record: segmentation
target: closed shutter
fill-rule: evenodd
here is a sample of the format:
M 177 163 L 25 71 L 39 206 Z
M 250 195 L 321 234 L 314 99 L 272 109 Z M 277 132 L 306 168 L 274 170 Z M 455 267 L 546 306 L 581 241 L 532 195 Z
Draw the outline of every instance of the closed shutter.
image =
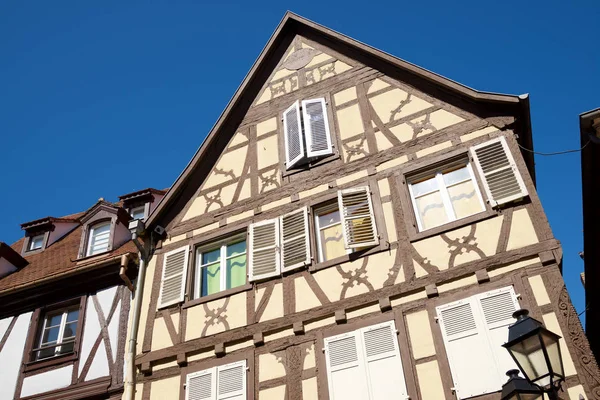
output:
M 512 358 L 502 345 L 505 344 L 508 338 L 508 327 L 516 321 L 511 315 L 520 307 L 512 286 L 504 288 L 484 293 L 477 296 L 477 300 L 481 308 L 483 317 L 483 321 L 487 330 L 490 348 L 494 356 L 498 368 L 497 373 L 499 388 L 507 379 L 505 375 L 506 371 L 517 368 Z
M 398 344 L 395 323 L 393 321 L 383 323 L 360 330 L 364 344 L 364 355 L 371 395 L 370 400 L 385 400 L 408 399 L 408 396 Z
M 215 372 L 214 367 L 210 369 L 201 371 L 194 373 L 188 374 L 186 378 L 186 400 L 214 400 L 216 392 L 216 377 L 214 373 Z
M 338 191 L 338 202 L 343 228 L 343 235 L 346 248 L 357 248 L 374 245 L 379 243 L 370 191 L 369 187 L 361 187 Z
M 327 338 L 324 339 L 325 347 L 327 372 L 328 376 L 329 399 L 334 400 L 361 399 L 369 399 L 369 393 L 362 352 L 359 331 L 348 333 Z
M 299 102 L 297 101 L 290 107 L 284 111 L 283 116 L 284 135 L 286 159 L 286 169 L 290 168 L 296 164 L 304 158 L 304 142 L 302 132 L 301 117 L 300 113 Z
M 217 383 L 218 389 L 217 400 L 223 400 L 227 399 L 236 400 L 246 400 L 246 360 L 217 367 Z
M 332 153 L 332 144 L 326 107 L 326 103 L 323 97 L 318 99 L 306 100 L 302 101 L 302 109 L 307 149 L 307 157 L 313 157 L 326 155 Z
M 305 207 L 282 216 L 280 219 L 281 237 L 281 263 L 282 271 L 287 271 L 296 268 L 304 266 L 310 263 L 310 250 L 309 239 L 308 216 L 308 209 Z
M 527 196 L 528 192 L 504 137 L 498 138 L 470 148 L 471 153 L 483 182 L 486 193 L 489 201 L 492 206 L 501 205 Z
M 497 378 L 495 373 L 490 373 L 490 366 L 495 371 L 492 352 L 489 347 L 484 329 L 478 321 L 480 321 L 479 308 L 474 306 L 473 302 L 470 298 L 456 302 L 437 307 L 437 313 L 454 384 L 454 388 L 458 399 L 463 399 L 491 392 L 498 390 L 497 385 Z
M 165 254 L 159 299 L 159 308 L 161 308 L 183 301 L 186 279 L 189 252 L 188 245 L 184 247 L 174 250 Z
M 280 271 L 279 236 L 279 219 L 272 219 L 249 225 L 249 280 L 252 281 L 266 278 L 278 275 Z

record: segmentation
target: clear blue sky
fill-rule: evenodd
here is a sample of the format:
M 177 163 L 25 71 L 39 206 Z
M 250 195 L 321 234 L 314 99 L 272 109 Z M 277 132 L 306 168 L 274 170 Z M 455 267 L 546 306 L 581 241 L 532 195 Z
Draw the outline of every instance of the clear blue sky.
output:
M 548 152 L 579 147 L 578 113 L 600 106 L 600 42 L 599 38 L 600 4 L 597 0 L 571 2 L 527 1 L 482 2 L 478 1 L 446 2 L 378 2 L 326 1 L 211 3 L 172 1 L 104 1 L 4 1 L 0 3 L 0 163 L 2 186 L 0 198 L 0 240 L 11 243 L 23 236 L 18 224 L 48 215 L 59 216 L 86 209 L 100 197 L 113 201 L 120 195 L 146 187 L 167 188 L 181 172 L 229 100 L 287 9 L 376 47 L 476 89 L 515 94 L 530 93 L 535 149 Z M 564 247 L 564 275 L 578 312 L 584 310 L 584 298 L 579 276 L 584 266 L 577 253 L 582 250 L 580 155 L 576 153 L 555 157 L 536 157 L 539 194 L 554 231 Z

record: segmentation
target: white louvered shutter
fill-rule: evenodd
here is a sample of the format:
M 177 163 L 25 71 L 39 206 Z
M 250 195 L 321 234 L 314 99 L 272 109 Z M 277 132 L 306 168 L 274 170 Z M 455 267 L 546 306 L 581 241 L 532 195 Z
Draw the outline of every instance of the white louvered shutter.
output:
M 325 99 L 319 97 L 318 99 L 306 100 L 302 101 L 302 110 L 305 132 L 307 152 L 307 157 L 313 157 L 327 155 L 332 153 L 332 142 L 330 132 Z
M 327 338 L 324 339 L 325 346 L 327 373 L 328 377 L 329 399 L 334 400 L 361 399 L 369 399 L 369 392 L 362 351 L 359 331 L 352 332 Z
M 475 146 L 470 149 L 471 153 L 483 182 L 484 187 L 489 201 L 493 207 L 523 198 L 528 195 L 527 190 L 508 146 L 504 137 L 499 137 L 495 139 Z
M 338 191 L 338 204 L 342 221 L 344 241 L 346 248 L 357 248 L 375 245 L 379 243 L 370 191 L 369 187 L 359 187 Z
M 281 267 L 283 272 L 304 266 L 309 264 L 311 259 L 310 256 L 309 233 L 308 222 L 308 211 L 306 207 L 292 212 L 280 217 L 281 247 Z
M 300 112 L 299 101 L 297 101 L 290 107 L 284 111 L 283 116 L 284 136 L 286 159 L 286 169 L 289 169 L 303 159 L 305 154 L 304 145 L 304 141 L 302 133 L 301 117 Z
M 393 320 L 383 323 L 368 327 L 360 330 L 364 345 L 364 356 L 371 396 L 370 400 L 403 400 L 409 398 L 406 387 L 405 379 L 399 350 L 395 324 Z
M 511 315 L 520 307 L 512 286 L 504 288 L 484 293 L 477 296 L 477 300 L 481 309 L 490 347 L 496 361 L 497 367 L 498 389 L 506 382 L 506 371 L 517 368 L 512 358 L 502 345 L 508 340 L 508 327 L 516 321 Z
M 184 296 L 188 262 L 189 250 L 188 246 L 171 251 L 165 254 L 160 291 L 158 308 L 162 308 L 180 302 L 184 300 Z
M 437 313 L 449 363 L 456 393 L 457 399 L 463 399 L 492 392 L 497 390 L 497 378 L 495 373 L 490 373 L 490 369 L 495 370 L 494 359 L 488 344 L 484 328 L 480 322 L 479 309 L 470 298 L 437 307 Z
M 252 281 L 271 277 L 280 274 L 279 229 L 279 219 L 272 219 L 249 225 L 249 280 Z
M 186 400 L 214 400 L 216 393 L 216 383 L 215 368 L 201 371 L 194 373 L 188 374 L 186 378 Z
M 246 400 L 246 360 L 217 367 L 217 400 Z

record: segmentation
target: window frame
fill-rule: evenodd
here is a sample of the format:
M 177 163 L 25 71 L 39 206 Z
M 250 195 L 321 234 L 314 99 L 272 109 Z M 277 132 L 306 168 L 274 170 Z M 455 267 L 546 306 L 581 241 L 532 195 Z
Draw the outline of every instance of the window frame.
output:
M 36 361 L 41 361 L 56 357 L 63 355 L 62 353 L 56 353 L 60 351 L 63 345 L 70 343 L 75 341 L 76 333 L 78 327 L 81 322 L 79 315 L 76 321 L 67 321 L 69 313 L 75 311 L 79 311 L 78 307 L 74 305 L 75 306 L 62 308 L 55 310 L 46 312 L 43 316 L 43 320 L 41 328 L 39 332 L 36 348 L 32 350 L 32 357 L 34 357 Z M 60 315 L 61 319 L 58 325 L 59 331 L 55 345 L 45 346 L 48 348 L 54 348 L 55 355 L 42 358 L 41 359 L 39 353 L 41 353 L 45 347 L 43 341 L 44 333 L 48 327 L 48 321 L 50 316 Z M 72 340 L 65 342 L 64 335 L 67 323 L 77 322 L 76 330 Z M 33 353 L 38 353 L 37 356 Z
M 128 212 L 131 218 L 135 220 L 137 219 L 142 220 L 143 220 L 147 217 L 146 210 L 147 212 L 146 208 L 147 208 L 145 204 L 144 204 L 133 207 L 128 208 Z M 140 210 L 141 208 L 143 215 L 141 218 L 136 218 L 132 215 L 137 211 Z
M 414 215 L 417 225 L 418 233 L 424 232 L 477 215 L 486 211 L 486 204 L 483 199 L 482 193 L 479 187 L 480 182 L 478 182 L 472 166 L 472 162 L 467 155 L 464 160 L 460 157 L 446 163 L 442 163 L 430 169 L 427 169 L 421 173 L 415 174 L 409 174 L 415 176 L 424 175 L 424 179 L 421 182 L 434 178 L 437 184 L 437 189 L 417 196 L 414 195 L 413 187 L 414 183 L 410 182 L 412 177 L 407 176 L 406 180 Z M 469 181 L 472 182 L 482 210 L 473 214 L 460 218 L 456 217 L 448 191 L 449 188 Z M 439 191 L 448 220 L 441 224 L 425 229 L 423 229 L 423 222 L 418 214 L 416 199 Z M 461 169 L 464 161 L 469 174 L 469 178 L 462 181 L 447 185 L 444 180 L 444 174 L 454 167 L 459 167 L 453 170 Z
M 99 255 L 108 252 L 112 250 L 113 230 L 114 225 L 111 220 L 101 220 L 99 221 L 95 221 L 89 225 L 86 233 L 87 239 L 86 237 L 85 252 L 85 257 L 91 257 Z M 107 246 L 105 250 L 94 254 L 91 254 L 92 237 L 94 233 L 96 228 L 101 226 L 108 226 L 108 241 Z
M 339 205 L 335 198 L 330 202 L 326 202 L 320 205 L 314 206 L 311 208 L 313 216 L 313 221 L 314 227 L 313 231 L 314 239 L 316 243 L 315 250 L 317 256 L 312 258 L 318 263 L 324 263 L 335 259 L 328 260 L 324 260 L 323 253 L 323 246 L 320 234 L 320 230 L 336 225 L 340 225 L 341 229 L 343 229 L 343 223 L 340 215 L 340 220 L 335 224 L 331 224 L 324 227 L 321 227 L 318 221 L 321 214 L 318 212 L 328 207 L 332 207 L 332 210 L 326 213 L 330 213 L 336 211 L 339 213 Z M 352 253 L 356 250 L 351 248 L 349 249 L 345 248 L 346 252 L 346 256 Z M 341 239 L 343 241 L 343 235 Z
M 47 246 L 48 241 L 50 232 L 48 229 L 44 231 L 38 231 L 30 232 L 26 234 L 26 239 L 23 244 L 22 252 L 21 254 L 26 256 L 38 253 L 43 251 Z M 38 236 L 42 236 L 42 243 L 41 248 L 31 249 L 32 240 Z

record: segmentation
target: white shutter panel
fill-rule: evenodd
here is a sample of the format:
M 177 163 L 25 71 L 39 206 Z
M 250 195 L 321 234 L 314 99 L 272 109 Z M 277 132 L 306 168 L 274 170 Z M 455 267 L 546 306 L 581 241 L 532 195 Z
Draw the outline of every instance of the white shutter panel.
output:
M 304 266 L 310 263 L 310 250 L 309 239 L 308 216 L 308 209 L 306 207 L 284 215 L 280 218 L 281 238 L 281 267 L 283 272 Z
M 249 280 L 251 281 L 271 277 L 280 274 L 279 236 L 279 232 L 278 219 L 272 219 L 249 225 Z
M 489 347 L 484 329 L 481 325 L 478 307 L 474 307 L 473 300 L 470 298 L 441 306 L 436 308 L 453 380 L 457 398 L 463 399 L 492 392 L 497 390 L 497 378 L 495 373 L 490 374 L 490 368 L 495 368 L 492 354 Z
M 302 132 L 301 119 L 299 101 L 297 101 L 290 107 L 284 111 L 283 116 L 284 135 L 286 159 L 286 169 L 288 169 L 304 158 L 304 142 Z
M 361 334 L 364 342 L 364 354 L 371 395 L 370 400 L 387 400 L 408 399 L 409 397 L 407 392 L 402 364 L 399 351 L 395 324 L 393 320 L 384 323 L 368 327 L 361 330 Z
M 359 187 L 338 191 L 338 202 L 343 228 L 343 235 L 346 248 L 357 248 L 374 245 L 379 243 L 370 191 L 369 187 Z
M 244 360 L 239 362 L 229 364 L 217 367 L 217 385 L 218 389 L 217 400 L 231 399 L 234 400 L 246 400 L 246 361 Z
M 482 178 L 485 190 L 489 201 L 492 206 L 504 204 L 527 196 L 528 192 L 504 137 L 500 137 L 493 140 L 474 146 L 470 150 L 474 159 L 479 173 Z
M 518 368 L 510 355 L 502 345 L 508 340 L 508 327 L 516 321 L 511 315 L 520 307 L 512 286 L 504 288 L 484 293 L 476 297 L 481 308 L 488 337 L 491 351 L 494 355 L 498 369 L 497 373 L 499 389 L 506 381 L 505 371 Z
M 201 371 L 194 373 L 188 374 L 186 378 L 186 400 L 214 400 L 216 392 L 216 383 L 215 368 Z
M 369 399 L 369 394 L 367 381 L 362 354 L 361 341 L 357 331 L 352 332 L 327 338 L 324 339 L 325 347 L 329 394 L 330 400 L 365 399 Z
M 183 247 L 169 252 L 164 255 L 164 263 L 161 282 L 158 308 L 161 308 L 184 301 L 184 296 L 188 262 L 189 250 L 188 246 Z
M 326 103 L 323 97 L 318 99 L 306 100 L 302 101 L 302 109 L 307 149 L 307 157 L 313 157 L 332 154 L 332 144 L 326 107 Z

